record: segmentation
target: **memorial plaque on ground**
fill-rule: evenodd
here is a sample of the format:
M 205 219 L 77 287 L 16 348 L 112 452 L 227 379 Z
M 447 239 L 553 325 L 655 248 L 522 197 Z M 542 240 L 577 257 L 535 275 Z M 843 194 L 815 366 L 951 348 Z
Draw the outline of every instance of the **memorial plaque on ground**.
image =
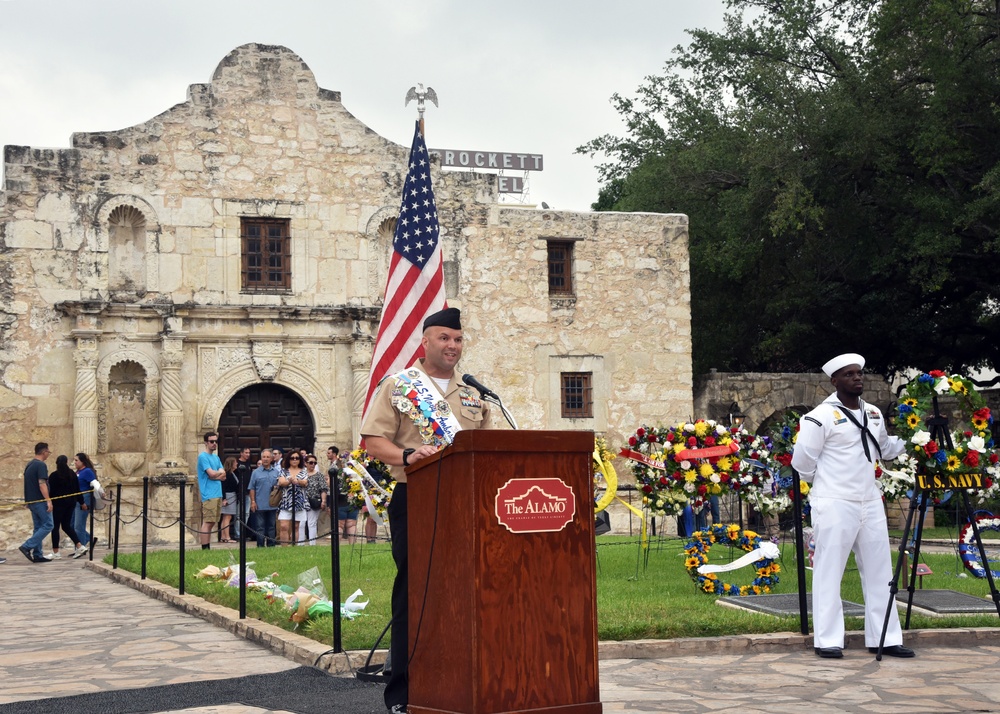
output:
M 989 613 L 996 612 L 996 608 L 992 601 L 952 590 L 914 590 L 913 606 L 939 615 L 981 613 Z M 908 599 L 908 591 L 902 590 L 896 594 L 896 602 L 906 603 Z
M 719 603 L 728 606 L 737 607 L 776 616 L 793 616 L 799 614 L 799 597 L 797 593 L 775 594 L 728 598 L 720 598 Z M 864 617 L 864 606 L 850 601 L 842 600 L 844 615 L 852 617 Z M 812 604 L 811 593 L 807 597 L 807 612 L 812 614 Z

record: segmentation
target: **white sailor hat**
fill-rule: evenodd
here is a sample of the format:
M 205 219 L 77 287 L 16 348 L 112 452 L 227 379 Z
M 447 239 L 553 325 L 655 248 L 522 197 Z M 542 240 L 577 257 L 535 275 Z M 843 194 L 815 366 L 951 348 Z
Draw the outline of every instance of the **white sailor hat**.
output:
M 865 364 L 864 357 L 856 353 L 845 353 L 833 358 L 823 365 L 822 370 L 827 376 L 831 377 L 839 370 L 849 365 L 856 364 L 863 368 Z

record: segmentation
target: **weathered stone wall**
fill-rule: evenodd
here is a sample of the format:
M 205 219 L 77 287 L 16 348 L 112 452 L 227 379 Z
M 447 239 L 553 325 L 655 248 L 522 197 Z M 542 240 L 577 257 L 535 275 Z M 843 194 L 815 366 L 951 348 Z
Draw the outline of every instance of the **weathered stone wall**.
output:
M 696 418 L 710 418 L 728 424 L 730 406 L 735 402 L 746 417 L 744 424 L 749 431 L 754 432 L 765 422 L 781 417 L 786 410 L 794 408 L 803 413 L 818 405 L 834 391 L 828 377 L 822 373 L 724 373 L 713 370 L 707 375 L 701 375 L 695 380 L 694 403 Z M 867 375 L 865 381 L 865 392 L 863 398 L 885 412 L 894 399 L 889 384 L 879 376 Z
M 104 483 L 138 484 L 143 476 L 191 477 L 204 430 L 214 429 L 228 400 L 244 386 L 269 381 L 291 389 L 308 405 L 319 443 L 354 443 L 392 241 L 385 221 L 396 218 L 409 150 L 374 133 L 343 106 L 339 93 L 319 88 L 305 62 L 285 48 L 251 44 L 237 48 L 222 60 L 209 83 L 190 86 L 187 100 L 138 125 L 117 131 L 74 134 L 68 150 L 5 146 L 5 190 L 0 193 L 0 413 L 9 473 L 0 486 L 0 499 L 21 495 L 21 472 L 37 440 L 49 441 L 54 454 L 84 451 L 93 456 Z M 493 176 L 439 170 L 433 170 L 449 302 L 464 309 L 469 345 L 464 367 L 500 390 L 523 428 L 582 428 L 606 432 L 615 443 L 639 421 L 681 418 L 691 410 L 690 329 L 686 217 L 680 216 L 575 214 L 500 207 Z M 291 290 L 281 295 L 243 292 L 241 280 L 241 217 L 287 218 L 291 237 Z M 595 418 L 569 422 L 558 417 L 559 371 L 594 371 Z M 576 240 L 574 298 L 553 301 L 548 295 L 546 239 Z M 24 511 L 0 512 L 0 549 L 17 544 L 27 526 Z M 112 374 L 126 374 L 138 402 L 117 413 Z M 138 422 L 123 440 L 109 433 L 126 413 Z
M 569 213 L 493 207 L 482 229 L 467 227 L 470 236 L 460 263 L 463 267 L 461 301 L 475 340 L 470 342 L 466 367 L 496 384 L 523 428 L 592 429 L 605 434 L 610 443 L 617 443 L 640 422 L 678 418 L 690 412 L 691 381 L 689 278 L 687 256 L 687 218 L 679 215 Z M 593 371 L 594 375 L 594 420 L 562 420 L 559 408 L 559 376 L 561 372 Z M 548 239 L 574 241 L 575 298 L 549 297 L 546 243 Z M 649 329 L 650 314 L 656 314 L 656 329 Z

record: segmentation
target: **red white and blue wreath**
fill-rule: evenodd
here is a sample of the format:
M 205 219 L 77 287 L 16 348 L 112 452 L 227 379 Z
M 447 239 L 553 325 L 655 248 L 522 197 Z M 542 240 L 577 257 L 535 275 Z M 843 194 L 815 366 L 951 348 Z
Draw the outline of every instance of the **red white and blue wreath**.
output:
M 965 524 L 960 532 L 959 541 L 959 552 L 964 565 L 978 578 L 986 578 L 985 566 L 979 560 L 978 548 L 975 542 L 975 537 L 971 522 Z M 976 522 L 980 532 L 987 531 L 1000 531 L 1000 518 L 992 515 L 984 515 L 976 518 Z M 1000 580 L 1000 572 L 992 570 L 992 577 Z

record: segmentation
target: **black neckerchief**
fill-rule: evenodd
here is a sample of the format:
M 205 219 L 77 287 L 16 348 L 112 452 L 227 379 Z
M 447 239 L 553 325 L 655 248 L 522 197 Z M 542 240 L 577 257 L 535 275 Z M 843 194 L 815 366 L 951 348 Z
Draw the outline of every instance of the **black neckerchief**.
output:
M 868 428 L 868 423 L 867 414 L 864 408 L 864 402 L 860 399 L 859 402 L 863 420 L 860 424 L 849 408 L 839 402 L 831 403 L 842 408 L 846 417 L 861 430 L 861 439 L 865 455 L 868 461 L 872 462 L 871 454 L 867 440 L 870 438 L 878 453 L 878 458 L 882 459 L 882 452 L 877 440 Z

